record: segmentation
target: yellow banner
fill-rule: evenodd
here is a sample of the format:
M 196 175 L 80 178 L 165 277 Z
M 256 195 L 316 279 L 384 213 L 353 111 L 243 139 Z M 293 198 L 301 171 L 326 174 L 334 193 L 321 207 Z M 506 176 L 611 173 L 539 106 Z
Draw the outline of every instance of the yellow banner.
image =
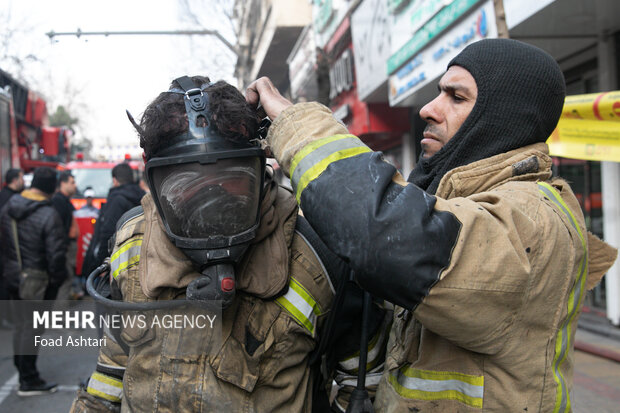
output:
M 577 159 L 620 162 L 620 91 L 570 96 L 566 97 L 562 115 L 557 127 L 547 141 L 551 155 Z

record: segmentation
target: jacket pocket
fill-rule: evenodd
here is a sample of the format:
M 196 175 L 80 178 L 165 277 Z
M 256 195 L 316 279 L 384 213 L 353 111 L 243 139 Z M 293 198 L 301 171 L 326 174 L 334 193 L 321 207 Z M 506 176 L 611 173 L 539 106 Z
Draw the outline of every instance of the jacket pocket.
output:
M 221 350 L 217 356 L 210 361 L 216 377 L 248 392 L 252 392 L 260 377 L 260 364 L 266 352 L 275 343 L 270 332 L 273 324 L 279 313 L 279 309 L 274 303 L 267 303 L 250 296 L 241 296 L 238 310 L 230 334 L 224 340 Z
M 144 319 L 145 325 L 139 324 L 137 323 L 132 326 L 130 326 L 123 328 L 120 334 L 121 339 L 131 348 L 135 348 L 145 344 L 149 342 L 155 338 L 155 331 L 146 323 L 149 323 L 148 317 Z M 137 318 L 135 320 L 141 320 L 143 319 Z M 133 317 L 131 314 L 127 317 Z
M 392 370 L 400 367 L 407 362 L 412 362 L 416 360 L 418 356 L 418 348 L 420 340 L 420 334 L 421 324 L 414 319 L 412 312 L 397 306 L 394 311 L 394 319 L 387 348 L 386 363 L 387 370 Z

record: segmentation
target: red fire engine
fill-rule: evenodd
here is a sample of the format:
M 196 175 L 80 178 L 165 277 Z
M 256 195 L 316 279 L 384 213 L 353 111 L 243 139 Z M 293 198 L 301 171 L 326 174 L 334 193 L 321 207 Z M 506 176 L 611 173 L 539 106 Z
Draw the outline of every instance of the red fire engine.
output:
M 49 127 L 46 102 L 37 94 L 0 69 L 0 170 L 2 176 L 0 182 L 4 177 L 6 171 L 11 168 L 21 168 L 24 172 L 28 172 L 39 166 L 46 166 L 63 169 L 63 164 L 70 160 L 69 140 L 71 136 L 71 131 L 63 127 Z
M 76 161 L 69 162 L 66 166 L 66 169 L 70 170 L 75 179 L 77 187 L 77 192 L 71 201 L 77 212 L 88 203 L 84 193 L 88 187 L 94 192 L 92 205 L 100 210 L 105 203 L 109 190 L 112 186 L 112 168 L 119 162 L 84 161 L 82 156 L 78 153 Z M 79 228 L 79 235 L 77 248 L 76 267 L 76 274 L 80 275 L 82 271 L 83 260 L 92 238 L 97 217 L 95 214 L 83 214 L 77 213 L 75 218 Z M 142 161 L 135 161 L 129 160 L 127 156 L 125 160 L 134 170 L 134 179 L 137 183 L 141 177 L 139 175 L 144 168 Z

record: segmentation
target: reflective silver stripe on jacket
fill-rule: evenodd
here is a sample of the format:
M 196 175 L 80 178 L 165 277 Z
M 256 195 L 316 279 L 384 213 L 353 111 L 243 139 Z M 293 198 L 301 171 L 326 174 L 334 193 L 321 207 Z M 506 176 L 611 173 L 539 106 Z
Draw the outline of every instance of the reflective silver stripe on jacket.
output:
M 286 294 L 276 299 L 276 303 L 285 309 L 288 313 L 292 315 L 295 320 L 305 328 L 314 336 L 316 327 L 316 317 L 322 314 L 322 310 L 314 298 L 295 278 L 291 277 L 288 290 Z
M 135 237 L 121 246 L 118 250 L 113 253 L 110 260 L 110 264 L 112 276 L 115 278 L 124 270 L 130 266 L 139 262 L 142 242 L 142 237 Z
M 122 397 L 122 392 L 123 386 L 122 381 L 114 377 L 97 372 L 93 372 L 89 380 L 87 388 L 88 393 L 100 398 L 117 403 L 121 401 Z
M 572 335 L 571 331 L 573 327 L 574 322 L 582 301 L 585 289 L 585 282 L 587 271 L 587 246 L 585 238 L 580 228 L 576 219 L 570 209 L 563 200 L 555 188 L 545 182 L 538 182 L 540 192 L 557 206 L 567 218 L 571 225 L 577 232 L 584 250 L 583 256 L 579 264 L 579 271 L 577 277 L 569 295 L 567 306 L 567 315 L 556 336 L 555 351 L 553 362 L 553 369 L 554 379 L 557 385 L 556 394 L 556 400 L 553 412 L 555 413 L 571 411 L 571 406 L 570 397 L 567 384 L 561 371 L 561 366 L 567 356 L 568 351 L 572 346 L 571 339 Z
M 322 174 L 327 168 L 332 163 L 372 151 L 361 140 L 353 135 L 343 135 L 339 134 L 332 136 L 316 140 L 311 142 L 302 148 L 292 159 L 289 176 L 291 177 L 291 181 L 298 203 L 300 202 L 301 194 L 308 184 Z
M 366 370 L 368 371 L 376 366 L 385 347 L 386 333 L 387 329 L 382 325 L 379 330 L 369 343 L 368 347 L 367 362 Z M 354 355 L 344 360 L 339 361 L 339 365 L 341 369 L 349 373 L 356 373 L 359 369 L 359 350 Z
M 471 375 L 455 372 L 422 370 L 406 366 L 394 372 L 390 373 L 388 380 L 396 392 L 402 397 L 412 399 L 433 401 L 440 400 L 455 400 L 472 407 L 481 409 L 483 405 L 484 387 L 484 376 L 479 376 Z

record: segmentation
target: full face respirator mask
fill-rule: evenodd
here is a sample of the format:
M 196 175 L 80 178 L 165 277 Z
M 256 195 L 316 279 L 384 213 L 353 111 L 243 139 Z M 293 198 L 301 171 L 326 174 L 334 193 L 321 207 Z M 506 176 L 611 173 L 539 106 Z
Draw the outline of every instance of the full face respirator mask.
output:
M 188 131 L 170 139 L 165 147 L 157 151 L 145 164 L 146 180 L 169 240 L 189 258 L 200 275 L 186 287 L 186 300 L 175 300 L 140 303 L 115 302 L 106 298 L 106 286 L 101 283 L 95 287 L 95 278 L 109 269 L 102 265 L 88 277 L 87 288 L 90 294 L 101 303 L 118 310 L 144 310 L 185 306 L 191 302 L 206 306 L 220 306 L 227 309 L 235 297 L 235 266 L 242 258 L 255 236 L 260 220 L 260 207 L 264 183 L 266 156 L 257 139 L 250 140 L 240 132 L 237 140 L 223 137 L 213 121 L 209 108 L 208 84 L 203 84 L 199 89 L 188 76 L 175 79 L 180 88 L 172 88 L 165 93 L 182 94 L 188 121 Z M 269 125 L 264 123 L 259 127 L 258 138 L 265 134 Z M 129 119 L 140 133 L 140 128 L 127 111 Z
M 235 296 L 235 280 L 234 267 L 244 255 L 250 243 L 255 237 L 260 218 L 260 206 L 265 170 L 265 155 L 263 150 L 243 136 L 235 140 L 222 137 L 211 118 L 209 107 L 208 85 L 197 88 L 191 79 L 185 76 L 175 80 L 180 87 L 171 89 L 166 93 L 177 93 L 183 96 L 188 122 L 188 131 L 171 139 L 170 143 L 147 161 L 145 169 L 147 182 L 167 234 L 172 243 L 187 255 L 202 275 L 189 284 L 186 291 L 187 299 L 205 302 L 220 301 L 223 308 L 228 307 Z

